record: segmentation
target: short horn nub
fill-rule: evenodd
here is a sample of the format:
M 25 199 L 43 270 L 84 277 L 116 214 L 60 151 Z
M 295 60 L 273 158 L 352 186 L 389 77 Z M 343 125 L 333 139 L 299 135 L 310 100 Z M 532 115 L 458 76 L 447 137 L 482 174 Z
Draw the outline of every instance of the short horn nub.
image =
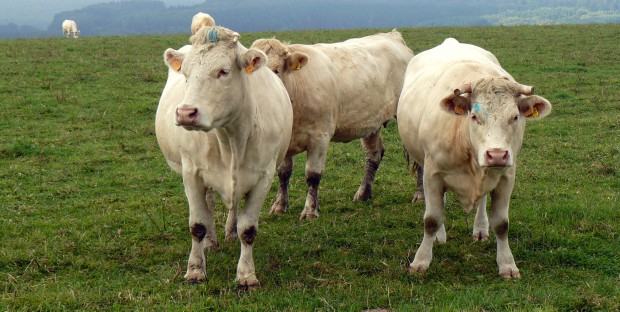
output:
M 519 94 L 528 95 L 530 95 L 534 93 L 534 88 L 532 86 L 520 85 L 519 88 Z

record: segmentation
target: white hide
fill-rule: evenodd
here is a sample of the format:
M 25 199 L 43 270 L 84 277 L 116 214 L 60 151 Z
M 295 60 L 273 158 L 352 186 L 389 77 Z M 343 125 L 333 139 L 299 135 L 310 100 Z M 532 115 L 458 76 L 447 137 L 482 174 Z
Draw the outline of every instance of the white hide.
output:
M 252 253 L 254 239 L 257 233 L 260 208 L 271 185 L 277 166 L 285 156 L 292 128 L 292 109 L 288 95 L 280 80 L 270 70 L 260 67 L 266 56 L 259 51 L 245 48 L 238 41 L 239 35 L 221 27 L 207 27 L 198 31 L 192 38 L 193 45 L 184 47 L 178 50 L 169 49 L 163 54 L 169 69 L 168 80 L 162 94 L 156 116 L 156 133 L 158 142 L 163 153 L 172 169 L 182 174 L 190 211 L 189 224 L 192 235 L 192 246 L 185 278 L 190 281 L 201 281 L 206 278 L 205 269 L 206 260 L 203 249 L 215 250 L 218 246 L 213 217 L 213 197 L 212 190 L 218 193 L 229 210 L 226 231 L 227 240 L 238 236 L 241 242 L 241 253 L 237 268 L 237 277 L 240 287 L 253 288 L 259 285 L 255 272 Z M 188 123 L 183 118 L 182 111 L 195 108 L 195 119 Z M 239 210 L 239 204 L 245 197 L 245 207 Z M 252 70 L 247 70 L 248 61 L 254 65 Z M 207 37 L 212 38 L 214 42 L 206 41 Z M 215 114 L 224 110 L 225 114 Z
M 63 33 L 67 38 L 71 36 L 73 36 L 73 38 L 78 38 L 79 32 L 76 22 L 72 20 L 64 20 L 62 24 L 62 29 Z
M 516 83 L 511 75 L 502 68 L 493 54 L 477 46 L 459 43 L 456 39 L 449 38 L 436 47 L 418 54 L 409 62 L 397 112 L 399 132 L 406 150 L 415 161 L 424 166 L 423 180 L 426 209 L 424 216 L 425 224 L 424 238 L 410 267 L 410 271 L 422 273 L 428 269 L 432 256 L 433 241 L 438 234 L 444 236 L 444 192 L 448 190 L 455 192 L 466 212 L 477 208 L 473 235 L 476 240 L 486 240 L 490 224 L 497 237 L 497 260 L 500 276 L 507 278 L 521 277 L 508 244 L 508 211 L 510 196 L 515 181 L 516 159 L 522 143 L 526 119 L 540 119 L 551 112 L 551 105 L 545 98 L 521 92 L 532 88 Z M 486 197 L 489 193 L 491 198 L 490 214 L 486 216 Z
M 380 130 L 386 123 L 394 118 L 399 97 L 403 82 L 406 65 L 413 55 L 397 30 L 386 33 L 381 33 L 336 43 L 307 45 L 283 43 L 275 39 L 258 39 L 251 46 L 265 51 L 269 57 L 268 67 L 280 76 L 293 102 L 294 119 L 293 134 L 286 159 L 279 172 L 280 188 L 271 209 L 272 213 L 284 213 L 288 205 L 288 180 L 291 174 L 293 156 L 307 150 L 306 173 L 308 191 L 301 219 L 319 217 L 318 186 L 325 164 L 329 141 L 346 142 L 361 138 L 366 155 L 366 174 L 353 200 L 367 200 L 371 195 L 371 187 L 384 152 Z

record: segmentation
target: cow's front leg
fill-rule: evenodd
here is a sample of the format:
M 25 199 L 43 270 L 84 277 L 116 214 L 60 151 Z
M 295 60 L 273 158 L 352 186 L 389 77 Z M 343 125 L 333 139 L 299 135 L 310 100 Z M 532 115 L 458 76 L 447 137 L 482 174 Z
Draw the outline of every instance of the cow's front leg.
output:
M 486 208 L 487 197 L 485 194 L 478 203 L 474 222 L 473 231 L 473 239 L 476 241 L 484 241 L 488 240 L 489 236 L 489 223 L 487 215 Z
M 410 272 L 415 273 L 424 274 L 429 267 L 432 259 L 432 253 L 433 243 L 437 236 L 438 232 L 442 235 L 439 239 L 445 242 L 445 231 L 444 222 L 445 216 L 443 184 L 437 178 L 433 178 L 426 170 L 424 174 L 425 196 L 425 201 L 426 207 L 424 217 L 424 236 L 422 242 L 417 251 L 414 259 L 409 268 Z
M 491 208 L 489 220 L 490 225 L 493 230 L 496 237 L 497 245 L 497 256 L 496 260 L 498 265 L 500 276 L 508 279 L 513 278 L 520 278 L 520 272 L 515 263 L 513 255 L 509 246 L 508 239 L 509 220 L 508 215 L 510 197 L 514 183 L 514 177 L 512 178 L 502 178 L 499 183 L 497 188 L 491 193 Z
M 261 286 L 257 278 L 253 258 L 253 244 L 258 233 L 258 221 L 261 207 L 270 188 L 273 180 L 273 170 L 260 178 L 257 184 L 246 196 L 246 203 L 244 209 L 240 212 L 237 226 L 239 233 L 239 237 L 241 245 L 241 249 L 240 256 L 237 268 L 237 279 L 239 284 L 239 288 L 243 290 L 252 290 Z
M 372 197 L 372 185 L 374 181 L 376 172 L 384 155 L 384 146 L 380 131 L 380 129 L 366 138 L 361 138 L 361 144 L 365 151 L 366 159 L 366 169 L 364 177 L 353 199 L 355 201 L 365 201 Z
M 279 188 L 269 213 L 276 214 L 281 214 L 285 213 L 289 203 L 289 182 L 292 174 L 293 168 L 293 163 L 292 156 L 286 156 L 280 165 L 278 169 L 279 184 Z
M 319 186 L 324 168 L 329 138 L 324 138 L 321 140 L 316 140 L 308 147 L 307 154 L 306 169 L 305 167 L 306 177 L 306 181 L 308 186 L 308 190 L 304 209 L 300 216 L 300 221 L 306 218 L 311 219 L 318 218 L 320 209 L 318 193 Z
M 200 282 L 206 280 L 206 260 L 203 248 L 207 245 L 217 245 L 217 241 L 204 244 L 207 239 L 211 240 L 215 237 L 215 227 L 213 217 L 213 210 L 209 209 L 206 199 L 207 194 L 207 190 L 201 178 L 196 174 L 192 172 L 183 172 L 183 181 L 189 205 L 189 227 L 192 238 L 192 244 L 185 277 L 186 280 L 192 282 Z

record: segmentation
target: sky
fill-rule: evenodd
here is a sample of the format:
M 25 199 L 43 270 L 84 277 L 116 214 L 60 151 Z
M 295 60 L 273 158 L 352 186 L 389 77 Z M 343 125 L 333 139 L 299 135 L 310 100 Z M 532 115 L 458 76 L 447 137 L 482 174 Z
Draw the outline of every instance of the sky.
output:
M 77 10 L 90 5 L 98 3 L 117 2 L 121 0 L 0 0 L 0 25 L 12 23 L 16 24 L 20 26 L 27 25 L 43 29 L 47 27 L 52 21 L 55 14 L 66 11 Z M 163 2 L 167 6 L 188 6 L 204 2 L 204 0 L 158 0 Z

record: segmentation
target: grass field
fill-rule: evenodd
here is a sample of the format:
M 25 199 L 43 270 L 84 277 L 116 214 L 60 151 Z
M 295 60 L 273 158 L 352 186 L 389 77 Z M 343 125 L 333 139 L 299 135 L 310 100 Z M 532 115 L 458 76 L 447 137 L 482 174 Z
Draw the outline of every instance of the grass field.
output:
M 505 281 L 497 275 L 495 240 L 475 244 L 470 237 L 474 217 L 463 212 L 453 195 L 448 197 L 447 221 L 448 243 L 435 246 L 432 265 L 424 278 L 406 273 L 423 235 L 423 203 L 411 203 L 415 177 L 408 175 L 396 126 L 393 122 L 385 130 L 386 152 L 375 182 L 373 198 L 368 203 L 351 202 L 363 175 L 364 159 L 359 142 L 331 144 L 320 191 L 322 212 L 319 220 L 298 221 L 305 199 L 304 156 L 297 156 L 291 184 L 291 205 L 285 216 L 268 215 L 268 208 L 277 188 L 275 183 L 263 208 L 253 257 L 262 287 L 256 292 L 238 292 L 234 281 L 240 243 L 222 243 L 219 251 L 207 255 L 207 282 L 195 286 L 183 281 L 191 239 L 187 228 L 188 210 L 180 176 L 169 170 L 155 141 L 154 116 L 167 73 L 162 56 L 164 49 L 188 44 L 188 35 L 19 40 L 0 40 L 0 310 L 144 310 L 357 311 L 382 308 L 397 311 L 429 310 L 614 311 L 620 310 L 620 24 L 606 25 L 400 29 L 411 49 L 416 53 L 440 44 L 447 36 L 484 47 L 494 53 L 503 65 L 520 83 L 532 85 L 555 106 L 551 116 L 527 125 L 524 146 L 518 158 L 517 182 L 511 202 L 509 239 L 522 279 Z M 280 39 L 300 43 L 334 42 L 387 30 L 365 29 L 242 34 L 241 41 L 248 47 L 255 38 L 276 36 Z M 225 208 L 217 202 L 216 224 L 222 242 Z

